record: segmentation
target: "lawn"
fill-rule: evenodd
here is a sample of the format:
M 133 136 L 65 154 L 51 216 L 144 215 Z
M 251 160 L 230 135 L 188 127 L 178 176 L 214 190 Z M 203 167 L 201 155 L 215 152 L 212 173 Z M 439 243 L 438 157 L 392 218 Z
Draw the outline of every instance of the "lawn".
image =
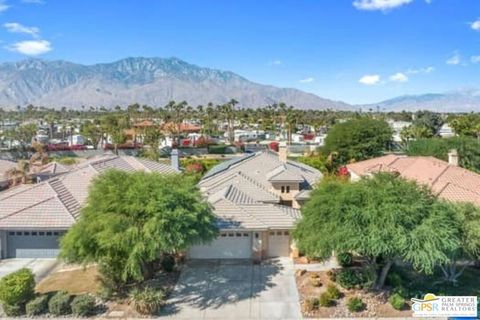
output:
M 64 290 L 73 295 L 88 293 L 96 294 L 100 287 L 99 274 L 95 266 L 84 268 L 79 268 L 72 270 L 59 271 L 51 274 L 40 282 L 36 287 L 36 291 L 40 293 L 44 293 Z

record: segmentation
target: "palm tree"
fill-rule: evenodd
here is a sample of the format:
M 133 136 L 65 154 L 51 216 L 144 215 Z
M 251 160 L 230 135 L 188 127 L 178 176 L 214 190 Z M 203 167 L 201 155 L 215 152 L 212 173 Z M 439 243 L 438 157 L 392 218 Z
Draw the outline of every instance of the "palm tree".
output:
M 29 162 L 25 160 L 21 160 L 17 162 L 17 167 L 15 167 L 11 169 L 6 172 L 6 176 L 11 180 L 11 185 L 14 186 L 18 184 L 19 183 L 27 183 L 30 169 Z

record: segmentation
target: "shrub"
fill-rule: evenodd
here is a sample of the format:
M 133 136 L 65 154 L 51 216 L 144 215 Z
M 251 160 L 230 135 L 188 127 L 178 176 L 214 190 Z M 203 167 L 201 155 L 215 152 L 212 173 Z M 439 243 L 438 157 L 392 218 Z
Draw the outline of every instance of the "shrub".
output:
M 365 282 L 365 280 L 362 272 L 351 269 L 342 269 L 336 276 L 336 282 L 338 282 L 342 287 L 347 289 L 358 288 L 362 287 Z
M 174 269 L 175 263 L 175 259 L 173 255 L 165 255 L 162 260 L 161 263 L 162 269 L 168 272 L 172 272 Z
M 24 310 L 23 305 L 16 305 L 2 304 L 3 310 L 6 316 L 11 317 L 16 317 L 21 316 L 24 312 Z
M 30 301 L 26 304 L 26 312 L 27 316 L 33 316 L 42 314 L 47 312 L 48 310 L 48 304 L 49 296 L 45 294 L 46 295 L 41 295 Z
M 353 257 L 351 253 L 347 252 L 342 252 L 337 255 L 337 259 L 340 266 L 344 267 L 348 267 L 352 265 L 353 263 Z
M 405 306 L 405 300 L 400 294 L 396 293 L 395 293 L 389 297 L 389 302 L 395 310 L 402 310 Z
M 350 312 L 359 312 L 365 309 L 365 305 L 361 299 L 356 297 L 354 298 L 352 298 L 348 299 L 347 303 L 347 307 Z
M 148 287 L 142 290 L 134 289 L 130 294 L 135 310 L 141 314 L 145 315 L 157 313 L 160 309 L 164 302 L 165 295 L 163 291 Z
M 34 276 L 31 270 L 26 268 L 23 268 L 15 272 L 11 273 L 0 280 L 0 301 L 5 305 L 14 306 L 18 305 L 19 306 L 23 305 L 33 297 L 34 297 L 34 293 L 35 283 Z
M 94 313 L 95 307 L 95 299 L 93 296 L 86 294 L 82 295 L 79 295 L 74 298 L 71 304 L 71 308 L 72 312 L 75 316 L 88 316 Z
M 336 274 L 335 270 L 328 270 L 327 273 L 328 278 L 332 281 L 335 282 L 336 282 Z
M 319 302 L 320 306 L 324 307 L 328 307 L 333 306 L 334 302 L 330 295 L 329 296 L 328 292 L 325 292 L 320 295 Z
M 315 298 L 308 298 L 305 300 L 304 307 L 305 311 L 307 312 L 311 312 L 317 309 L 318 309 L 319 305 L 319 299 Z
M 55 316 L 65 315 L 71 313 L 70 300 L 70 296 L 67 292 L 63 291 L 58 291 L 60 292 L 55 293 L 52 297 L 48 303 L 48 307 L 49 313 Z
M 318 278 L 310 278 L 310 284 L 314 287 L 318 287 L 322 286 L 321 280 Z
M 335 299 L 335 300 L 340 298 L 341 296 L 341 294 L 339 290 L 335 285 L 331 284 L 327 287 L 327 291 L 326 291 L 331 298 L 331 299 Z

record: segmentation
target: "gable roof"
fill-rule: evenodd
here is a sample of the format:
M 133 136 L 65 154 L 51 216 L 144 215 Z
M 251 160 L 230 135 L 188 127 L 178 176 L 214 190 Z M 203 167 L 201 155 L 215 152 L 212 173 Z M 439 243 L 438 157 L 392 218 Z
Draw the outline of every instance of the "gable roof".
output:
M 79 165 L 74 169 L 61 175 L 33 185 L 22 185 L 0 192 L 0 229 L 26 229 L 31 228 L 68 229 L 79 217 L 81 208 L 84 204 L 88 195 L 88 189 L 93 179 L 103 172 L 109 169 L 115 169 L 130 172 L 137 171 L 156 172 L 164 174 L 172 174 L 178 172 L 170 166 L 151 161 L 127 156 L 103 156 L 91 159 Z
M 411 157 L 399 155 L 389 155 L 354 163 L 347 165 L 348 170 L 360 176 L 362 176 L 377 172 L 397 172 L 403 177 L 407 179 L 416 181 L 420 184 L 429 186 L 433 192 L 445 200 L 459 202 L 470 202 L 480 206 L 480 175 L 468 170 L 448 163 L 433 157 L 425 157 L 421 156 Z
M 309 190 L 323 176 L 319 171 L 311 167 L 291 161 L 283 162 L 279 159 L 278 154 L 267 150 L 226 161 L 211 169 L 199 183 L 199 187 L 213 207 L 217 220 L 218 228 L 223 229 L 250 229 L 263 230 L 275 228 L 284 229 L 291 229 L 300 215 L 300 211 L 291 207 L 280 205 L 280 196 L 272 190 L 272 182 L 298 182 L 302 191 Z

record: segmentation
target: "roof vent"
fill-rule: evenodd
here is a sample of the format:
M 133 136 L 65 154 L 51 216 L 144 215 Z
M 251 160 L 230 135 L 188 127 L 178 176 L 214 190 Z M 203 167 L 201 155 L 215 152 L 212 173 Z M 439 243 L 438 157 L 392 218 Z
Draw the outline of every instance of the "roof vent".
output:
M 453 149 L 448 152 L 448 163 L 453 166 L 458 166 L 459 164 L 459 158 L 458 153 L 456 149 Z

